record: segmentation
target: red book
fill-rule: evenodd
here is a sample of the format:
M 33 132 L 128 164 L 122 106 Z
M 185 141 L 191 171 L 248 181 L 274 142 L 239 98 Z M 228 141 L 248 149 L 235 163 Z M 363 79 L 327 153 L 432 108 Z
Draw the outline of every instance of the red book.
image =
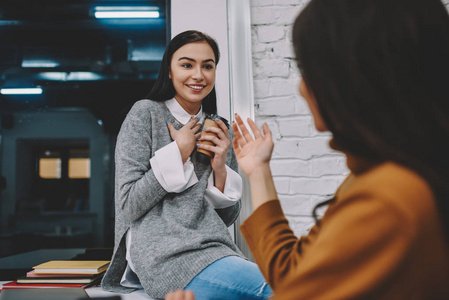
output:
M 75 287 L 85 288 L 91 286 L 91 284 L 17 284 L 16 280 L 11 282 L 9 282 L 2 285 L 2 289 L 18 289 L 39 288 L 53 288 L 70 287 L 77 288 Z

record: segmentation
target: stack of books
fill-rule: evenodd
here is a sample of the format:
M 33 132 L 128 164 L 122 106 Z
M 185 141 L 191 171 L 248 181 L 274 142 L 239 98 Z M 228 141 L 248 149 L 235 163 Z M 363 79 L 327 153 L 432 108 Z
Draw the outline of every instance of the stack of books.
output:
M 17 288 L 21 289 L 26 288 L 47 288 L 70 287 L 77 287 L 84 288 L 98 284 L 109 265 L 110 261 L 92 261 L 70 260 L 65 260 L 63 261 L 51 261 L 35 266 L 32 271 L 28 272 L 26 276 L 20 277 L 15 281 L 3 284 L 3 289 L 12 289 Z

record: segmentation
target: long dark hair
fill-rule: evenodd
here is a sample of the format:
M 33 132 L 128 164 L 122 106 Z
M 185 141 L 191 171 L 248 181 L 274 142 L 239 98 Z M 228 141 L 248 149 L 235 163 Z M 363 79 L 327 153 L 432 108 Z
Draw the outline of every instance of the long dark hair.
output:
M 155 101 L 163 101 L 171 99 L 175 96 L 175 90 L 172 82 L 169 76 L 170 65 L 173 55 L 178 49 L 187 44 L 195 42 L 205 42 L 209 44 L 213 51 L 215 56 L 215 64 L 218 64 L 220 56 L 218 45 L 214 39 L 205 33 L 193 30 L 185 31 L 175 36 L 168 45 L 163 56 L 158 77 L 151 91 L 146 97 Z M 202 105 L 205 112 L 211 114 L 216 114 L 217 111 L 215 85 L 210 93 L 203 99 Z
M 449 237 L 449 108 L 449 15 L 440 0 L 312 0 L 296 19 L 293 30 L 293 43 L 298 66 L 306 84 L 316 99 L 320 112 L 336 143 L 350 153 L 373 160 L 382 161 L 393 161 L 410 168 L 421 174 L 432 187 L 447 237 Z

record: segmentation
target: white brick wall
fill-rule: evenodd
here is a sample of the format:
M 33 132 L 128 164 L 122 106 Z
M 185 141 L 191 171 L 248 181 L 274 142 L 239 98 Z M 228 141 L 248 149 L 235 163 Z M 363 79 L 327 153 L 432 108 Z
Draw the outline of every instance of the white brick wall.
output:
M 293 59 L 294 55 L 291 44 L 291 25 L 299 12 L 307 1 L 295 0 L 251 0 L 252 45 L 256 123 L 260 126 L 264 121 L 268 124 L 273 133 L 275 145 L 271 166 L 277 191 L 285 213 L 294 232 L 298 235 L 306 234 L 314 222 L 310 215 L 315 205 L 331 197 L 339 185 L 348 173 L 343 155 L 331 150 L 328 145 L 330 135 L 317 132 L 314 126 L 308 107 L 298 92 L 299 74 Z

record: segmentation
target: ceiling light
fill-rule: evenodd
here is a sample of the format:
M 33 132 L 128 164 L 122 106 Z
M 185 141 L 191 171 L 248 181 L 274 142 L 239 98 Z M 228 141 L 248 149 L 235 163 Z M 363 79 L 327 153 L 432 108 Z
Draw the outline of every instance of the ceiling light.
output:
M 159 18 L 160 16 L 158 7 L 148 6 L 134 6 L 136 7 L 130 6 L 99 6 L 94 8 L 94 14 L 96 18 L 116 19 L 117 18 L 123 19 L 124 18 L 130 19 L 153 18 Z
M 60 64 L 57 62 L 49 60 L 23 60 L 22 63 L 22 68 L 55 68 L 59 66 Z
M 35 95 L 42 94 L 43 91 L 42 88 L 2 88 L 1 90 L 0 88 L 0 93 L 4 95 Z
M 37 75 L 38 79 L 48 80 L 63 81 L 92 81 L 99 80 L 103 79 L 103 76 L 97 73 L 89 72 L 42 72 Z

